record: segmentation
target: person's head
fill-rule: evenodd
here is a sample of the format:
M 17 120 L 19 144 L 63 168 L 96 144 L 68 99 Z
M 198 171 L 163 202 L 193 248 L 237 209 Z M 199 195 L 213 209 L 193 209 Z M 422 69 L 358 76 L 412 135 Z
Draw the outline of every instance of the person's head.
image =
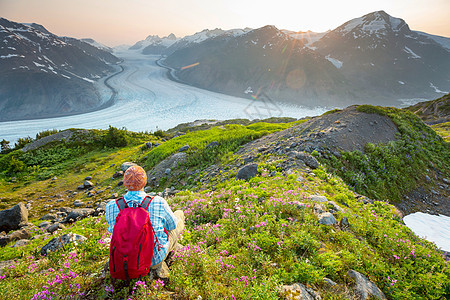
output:
M 124 175 L 123 182 L 124 186 L 126 187 L 128 191 L 138 191 L 142 190 L 145 186 L 147 182 L 147 178 L 145 170 L 141 167 L 136 165 L 132 166 L 127 169 Z

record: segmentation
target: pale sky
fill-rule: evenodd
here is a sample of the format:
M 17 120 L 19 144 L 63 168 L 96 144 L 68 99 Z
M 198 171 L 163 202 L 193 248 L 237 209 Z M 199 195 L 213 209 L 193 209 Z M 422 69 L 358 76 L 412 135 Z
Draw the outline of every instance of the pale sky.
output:
M 132 44 L 150 35 L 166 36 L 171 33 L 180 36 L 190 35 L 201 30 L 219 28 L 226 29 L 250 27 L 257 28 L 267 25 L 274 25 L 278 28 L 296 31 L 310 31 L 321 32 L 335 28 L 349 20 L 377 10 L 383 10 L 392 16 L 404 19 L 412 29 L 450 38 L 450 0 L 374 0 L 370 1 L 360 0 L 275 0 L 271 1 L 257 0 L 100 0 L 0 0 L 0 16 L 16 22 L 39 23 L 55 34 L 81 38 L 92 38 L 109 46 L 115 46 L 121 44 Z

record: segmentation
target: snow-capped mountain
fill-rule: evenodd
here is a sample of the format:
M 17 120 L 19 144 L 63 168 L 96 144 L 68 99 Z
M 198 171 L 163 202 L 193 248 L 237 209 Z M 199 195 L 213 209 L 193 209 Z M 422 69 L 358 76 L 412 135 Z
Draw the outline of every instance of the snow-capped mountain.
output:
M 91 38 L 82 38 L 84 39 L 80 39 L 80 41 L 90 44 L 90 45 L 102 50 L 112 53 L 113 51 L 114 50 L 110 47 L 98 42 Z
M 343 97 L 352 97 L 349 93 L 352 89 L 345 81 L 344 77 L 319 54 L 306 47 L 303 41 L 296 39 L 272 26 L 266 26 L 261 28 L 235 34 L 223 34 L 203 40 L 202 42 L 179 49 L 165 59 L 164 63 L 178 70 L 177 75 L 179 79 L 200 87 L 241 97 L 258 97 L 261 92 L 273 99 L 312 106 L 319 98 L 331 105 Z
M 258 29 L 227 36 L 220 32 L 209 37 L 204 34 L 200 43 L 182 43 L 182 39 L 167 49 L 166 64 L 178 70 L 175 74 L 182 80 L 200 87 L 235 95 L 241 95 L 243 87 L 248 86 L 253 91 L 262 90 L 277 100 L 303 104 L 328 105 L 346 105 L 356 103 L 368 103 L 386 105 L 399 105 L 398 100 L 416 98 L 435 98 L 450 90 L 450 39 L 412 31 L 404 20 L 390 16 L 385 11 L 377 11 L 349 21 L 331 31 L 321 33 L 280 30 L 272 26 L 266 26 Z M 196 67 L 182 68 L 194 64 Z M 276 45 L 284 45 L 281 49 Z
M 377 11 L 349 21 L 323 36 L 320 40 L 312 44 L 316 51 L 324 56 L 339 69 L 342 74 L 349 80 L 365 91 L 368 97 L 383 98 L 435 98 L 450 90 L 450 51 L 430 37 L 411 31 L 409 27 L 404 20 L 392 17 L 383 11 Z M 440 40 L 449 40 L 444 37 Z
M 170 34 L 170 35 L 166 37 L 162 37 L 162 38 L 157 35 L 149 35 L 145 40 L 139 41 L 134 45 L 129 48 L 129 50 L 138 50 L 145 54 L 162 54 L 164 51 L 178 40 L 179 40 L 174 34 Z
M 56 36 L 47 31 L 43 26 L 36 24 L 27 25 L 13 22 L 1 17 L 0 27 L 0 121 L 8 120 L 69 114 L 91 110 L 100 105 L 100 100 L 92 83 L 114 70 L 109 64 L 116 63 L 120 60 L 108 52 L 106 52 L 76 39 Z

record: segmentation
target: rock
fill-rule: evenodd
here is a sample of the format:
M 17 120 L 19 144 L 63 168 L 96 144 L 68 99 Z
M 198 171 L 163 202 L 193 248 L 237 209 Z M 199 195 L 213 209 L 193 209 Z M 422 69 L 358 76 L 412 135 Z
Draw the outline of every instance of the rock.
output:
M 120 166 L 121 171 L 126 172 L 127 169 L 132 166 L 135 166 L 136 164 L 132 162 L 124 162 L 123 164 L 122 162 L 121 168 Z
M 59 210 L 60 212 L 69 213 L 73 210 L 72 208 L 68 207 L 60 207 Z
M 213 148 L 219 145 L 220 144 L 216 141 L 214 141 L 210 143 L 206 146 L 206 149 L 211 148 Z
M 64 223 L 74 222 L 93 214 L 94 213 L 94 209 L 86 208 L 76 208 L 78 209 L 73 209 L 73 210 L 69 212 L 64 221 Z
M 86 189 L 94 187 L 94 185 L 91 181 L 87 180 L 85 180 L 83 184 L 84 188 Z
M 123 185 L 123 181 L 122 180 L 118 182 L 117 185 L 118 186 L 122 186 Z
M 83 242 L 87 240 L 87 238 L 83 236 L 77 234 L 71 233 L 67 233 L 69 234 L 62 235 L 61 237 L 53 238 L 49 243 L 42 247 L 40 251 L 41 255 L 47 255 L 48 252 L 52 252 L 64 247 L 65 246 L 70 243 L 75 242 Z
M 112 177 L 115 178 L 123 177 L 124 173 L 123 171 L 118 171 L 114 173 Z
M 147 149 L 150 149 L 152 147 L 152 143 L 150 142 L 146 142 L 146 144 L 145 145 Z
M 83 202 L 79 200 L 75 200 L 73 204 L 74 207 L 79 207 L 84 206 L 84 203 Z
M 311 201 L 318 202 L 328 202 L 328 199 L 324 196 L 314 195 L 312 195 L 309 197 Z
M 425 175 L 425 179 L 427 182 L 431 182 L 431 178 L 427 175 Z
M 319 166 L 319 164 L 317 160 L 311 155 L 307 153 L 303 152 L 297 152 L 297 153 L 296 157 L 304 162 L 305 162 L 306 165 L 312 169 L 317 169 Z
M 52 221 L 57 219 L 57 215 L 55 214 L 49 213 L 45 215 L 40 218 L 39 220 L 47 220 Z
M 12 233 L 5 236 L 1 236 L 0 239 L 0 247 L 2 247 L 9 243 L 9 242 L 22 239 L 27 239 L 31 237 L 31 232 L 27 229 L 23 228 L 25 229 L 18 230 L 13 232 Z
M 21 202 L 9 209 L 4 210 L 0 211 L 0 232 L 3 231 L 7 232 L 18 229 L 22 226 L 28 222 L 28 211 L 25 206 L 22 202 Z
M 88 181 L 92 180 L 92 177 L 90 176 L 88 176 L 84 178 L 86 179 L 84 180 Z
M 87 194 L 88 197 L 92 197 L 96 195 L 96 192 L 94 191 L 89 191 Z
M 51 225 L 51 222 L 45 221 L 41 222 L 38 226 L 40 228 L 45 228 Z
M 27 239 L 21 239 L 17 241 L 16 241 L 14 245 L 13 246 L 14 248 L 21 247 L 26 245 L 31 241 Z
M 46 232 L 52 233 L 59 229 L 65 229 L 65 226 L 62 224 L 58 222 L 56 223 L 55 223 L 50 226 L 46 229 L 48 231 Z
M 56 181 L 57 179 L 56 175 L 55 177 L 52 178 L 52 181 Z
M 297 142 L 292 142 L 289 147 L 291 148 L 295 148 L 297 146 Z
M 344 217 L 340 220 L 339 225 L 341 227 L 346 228 L 350 226 L 349 222 L 347 218 L 348 217 Z
M 336 219 L 335 218 L 332 214 L 328 212 L 323 212 L 325 213 L 321 213 L 318 217 L 319 219 L 319 223 L 325 225 L 333 225 L 337 223 Z
M 85 188 L 84 185 L 80 185 L 78 186 L 77 187 L 78 190 L 83 190 Z
M 190 146 L 189 145 L 186 145 L 182 146 L 179 150 L 179 152 L 184 152 L 188 150 L 189 150 Z
M 286 300 L 321 300 L 321 298 L 319 294 L 310 288 L 305 287 L 303 284 L 297 283 L 295 283 L 291 285 L 283 285 L 281 291 L 281 292 L 284 296 Z
M 105 213 L 106 208 L 106 204 L 108 203 L 104 202 L 100 202 L 95 209 L 94 216 L 97 216 L 101 214 Z
M 314 212 L 317 214 L 321 214 L 325 212 L 325 210 L 324 206 L 318 203 L 315 203 L 313 207 Z
M 249 163 L 254 161 L 254 157 L 250 156 L 248 158 L 247 156 L 244 160 L 244 165 L 250 164 Z
M 257 175 L 257 172 L 258 164 L 254 163 L 255 164 L 250 164 L 243 167 L 238 171 L 236 176 L 236 180 L 242 180 L 240 179 L 247 180 Z
M 333 201 L 328 201 L 327 204 L 332 207 L 332 208 L 335 212 L 342 211 L 344 210 L 338 205 L 338 204 Z
M 170 168 L 166 168 L 165 172 L 163 172 L 167 175 L 169 175 L 171 173 L 171 169 Z
M 144 188 L 144 192 L 147 193 L 149 193 L 152 189 L 152 188 L 148 186 Z
M 154 147 L 157 147 L 161 144 L 157 142 L 156 142 L 154 145 Z
M 328 278 L 324 277 L 326 278 L 323 278 L 325 284 L 330 285 L 328 286 L 333 286 L 337 285 L 337 283 Z
M 354 270 L 349 270 L 348 275 L 356 281 L 356 294 L 358 295 L 359 299 L 370 299 L 370 295 L 374 296 L 379 299 L 386 299 L 385 295 L 384 294 L 374 283 L 369 280 L 362 274 Z

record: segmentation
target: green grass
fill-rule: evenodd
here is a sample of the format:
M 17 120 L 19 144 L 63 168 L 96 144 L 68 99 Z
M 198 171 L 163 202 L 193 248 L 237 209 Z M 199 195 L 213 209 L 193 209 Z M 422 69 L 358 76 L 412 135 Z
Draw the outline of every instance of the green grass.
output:
M 447 122 L 438 124 L 434 125 L 429 126 L 448 143 L 450 142 L 450 122 Z
M 435 245 L 414 235 L 402 222 L 395 207 L 381 200 L 367 205 L 356 200 L 353 191 L 358 187 L 342 174 L 343 180 L 322 166 L 311 173 L 298 170 L 289 175 L 282 174 L 276 166 L 283 157 L 259 155 L 258 175 L 248 181 L 236 181 L 230 172 L 212 183 L 203 182 L 202 190 L 183 191 L 168 201 L 173 210 L 182 209 L 186 216 L 186 227 L 181 242 L 185 247 L 173 257 L 170 279 L 166 282 L 145 279 L 111 290 L 111 277 L 101 275 L 109 254 L 107 225 L 104 216 L 83 219 L 48 237 L 39 228 L 32 229 L 33 239 L 24 247 L 12 248 L 12 243 L 0 249 L 0 260 L 14 260 L 13 266 L 6 268 L 0 279 L 0 294 L 2 298 L 29 299 L 41 297 L 47 292 L 55 299 L 199 299 L 284 299 L 280 291 L 282 285 L 298 282 L 308 285 L 320 293 L 323 299 L 353 299 L 352 282 L 347 273 L 350 268 L 363 273 L 381 289 L 389 299 L 447 299 L 450 295 L 450 271 L 439 250 Z M 128 146 L 113 148 L 105 147 L 93 141 L 74 145 L 54 144 L 35 152 L 29 157 L 12 152 L 1 156 L 0 162 L 21 161 L 26 169 L 13 183 L 5 170 L 0 178 L 1 205 L 6 208 L 17 202 L 35 198 L 30 220 L 36 225 L 45 211 L 42 207 L 51 196 L 76 187 L 88 175 L 92 175 L 98 189 L 113 186 L 93 199 L 81 193 L 69 197 L 60 206 L 68 205 L 75 199 L 94 202 L 107 199 L 111 192 L 125 192 L 111 176 L 124 161 L 137 161 L 148 169 L 189 143 L 187 167 L 202 169 L 213 163 L 237 162 L 241 159 L 235 153 L 244 143 L 272 132 L 289 128 L 297 123 L 276 124 L 256 123 L 248 125 L 229 125 L 213 127 L 203 131 L 194 131 L 164 142 L 160 146 L 148 150 L 142 145 L 146 141 L 162 141 L 153 135 L 127 133 Z M 428 127 L 410 115 L 396 109 L 362 108 L 391 115 L 401 132 L 400 141 L 386 145 L 368 145 L 364 153 L 344 153 L 341 160 L 332 162 L 356 174 L 376 172 L 383 166 L 393 168 L 381 181 L 386 185 L 379 185 L 368 177 L 361 180 L 361 190 L 370 195 L 372 187 L 379 199 L 396 189 L 385 182 L 397 179 L 398 189 L 408 188 L 408 181 L 403 177 L 423 174 L 416 170 L 432 164 L 447 171 L 448 146 Z M 323 195 L 343 208 L 334 214 L 338 221 L 345 217 L 349 220 L 350 228 L 319 225 L 310 195 Z M 86 243 L 72 244 L 45 257 L 40 256 L 39 251 L 50 239 L 72 231 L 89 238 Z M 59 174 L 57 180 L 40 180 L 33 170 L 37 167 Z M 325 276 L 339 283 L 335 289 L 322 282 Z M 206 150 L 206 144 L 218 140 L 219 147 Z M 407 153 L 417 163 L 404 164 Z M 72 151 L 79 151 L 80 156 L 74 157 Z M 322 203 L 328 209 L 332 208 L 326 203 Z M 40 196 L 49 197 L 37 201 Z
M 419 118 L 410 112 L 394 108 L 387 108 L 365 105 L 361 105 L 356 110 L 367 113 L 375 113 L 390 117 L 397 126 L 400 133 L 397 140 L 385 144 L 375 145 L 370 143 L 365 146 L 364 151 L 342 152 L 342 158 L 333 157 L 329 159 L 320 159 L 320 161 L 328 166 L 330 171 L 339 175 L 357 192 L 375 199 L 388 199 L 395 202 L 400 201 L 406 193 L 424 182 L 425 175 L 431 175 L 426 170 L 439 170 L 446 176 L 450 175 L 450 146 L 428 126 L 423 123 Z

